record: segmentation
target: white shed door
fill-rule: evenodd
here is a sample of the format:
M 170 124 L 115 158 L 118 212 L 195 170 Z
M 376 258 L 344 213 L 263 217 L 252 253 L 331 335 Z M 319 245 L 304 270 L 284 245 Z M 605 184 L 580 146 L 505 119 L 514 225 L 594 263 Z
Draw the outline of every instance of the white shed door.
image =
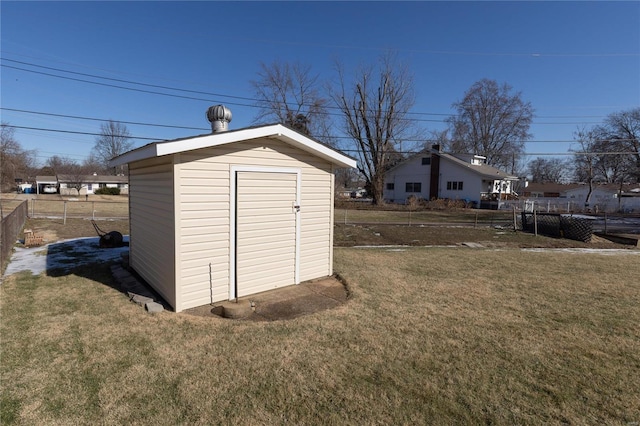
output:
M 296 283 L 296 260 L 297 180 L 297 173 L 247 172 L 237 172 L 236 180 L 236 296 L 240 297 Z

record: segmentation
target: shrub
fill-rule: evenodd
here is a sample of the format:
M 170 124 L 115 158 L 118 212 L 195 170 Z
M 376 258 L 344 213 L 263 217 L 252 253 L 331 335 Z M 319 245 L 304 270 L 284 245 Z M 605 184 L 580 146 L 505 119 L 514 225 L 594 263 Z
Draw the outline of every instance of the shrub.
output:
M 94 193 L 94 194 L 99 195 L 120 195 L 120 189 L 116 187 L 101 187 L 103 188 L 98 188 Z

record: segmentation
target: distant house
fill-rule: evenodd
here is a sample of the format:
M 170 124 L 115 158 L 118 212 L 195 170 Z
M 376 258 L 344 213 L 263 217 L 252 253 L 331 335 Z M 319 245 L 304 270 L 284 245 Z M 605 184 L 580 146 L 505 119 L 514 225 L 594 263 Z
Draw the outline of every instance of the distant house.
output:
M 631 185 L 626 184 L 621 187 L 617 184 L 594 184 L 588 206 L 586 200 L 590 187 L 584 183 L 563 184 L 551 183 L 530 183 L 522 192 L 520 200 L 534 200 L 540 206 L 547 206 L 548 210 L 584 211 L 601 212 L 614 212 L 618 211 L 629 212 L 635 212 L 640 211 L 640 184 Z
M 56 176 L 36 176 L 35 192 L 38 194 L 53 193 L 58 193 L 58 181 Z
M 120 194 L 128 194 L 128 176 L 101 175 L 93 174 L 91 175 L 83 175 L 79 176 L 69 175 L 58 175 L 59 188 L 62 195 L 82 195 L 93 194 L 98 188 L 120 188 Z
M 597 212 L 610 212 L 622 210 L 631 212 L 640 210 L 640 186 L 636 185 L 623 185 L 621 189 L 620 184 L 599 184 L 593 186 L 589 202 L 587 204 L 587 195 L 590 187 L 586 184 L 581 184 L 565 191 L 564 196 L 568 200 L 573 201 L 578 205 L 585 206 L 585 209 Z
M 99 188 L 110 187 L 119 188 L 121 194 L 128 194 L 128 176 L 122 176 L 100 175 L 95 174 L 89 175 L 65 175 L 61 174 L 56 176 L 36 176 L 36 194 L 57 193 L 68 196 L 92 194 Z
M 463 200 L 480 208 L 481 201 L 505 199 L 513 193 L 513 182 L 518 181 L 518 177 L 510 175 L 486 164 L 486 157 L 470 154 L 450 154 L 442 152 L 438 145 L 434 145 L 431 151 L 417 154 L 392 168 L 386 173 L 384 187 L 384 199 L 389 202 L 398 203 L 405 203 L 410 196 L 415 196 L 426 200 L 439 199 L 452 199 Z
M 547 183 L 529 182 L 526 187 L 521 192 L 521 197 L 528 198 L 555 198 L 564 197 L 566 191 L 580 186 L 580 184 L 571 184 Z

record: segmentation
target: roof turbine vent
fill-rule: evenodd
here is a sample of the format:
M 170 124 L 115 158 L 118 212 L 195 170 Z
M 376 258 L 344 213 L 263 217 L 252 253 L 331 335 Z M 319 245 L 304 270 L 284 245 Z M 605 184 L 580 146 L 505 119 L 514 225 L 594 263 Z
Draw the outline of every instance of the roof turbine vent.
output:
M 228 124 L 232 119 L 232 115 L 230 109 L 222 105 L 218 105 L 209 107 L 206 113 L 207 119 L 211 124 L 213 133 L 227 131 L 228 129 Z

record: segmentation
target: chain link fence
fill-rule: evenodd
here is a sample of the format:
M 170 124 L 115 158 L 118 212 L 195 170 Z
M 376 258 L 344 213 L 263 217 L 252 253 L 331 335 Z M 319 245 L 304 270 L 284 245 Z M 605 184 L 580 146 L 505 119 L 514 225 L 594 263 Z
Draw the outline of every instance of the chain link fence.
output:
M 565 238 L 578 241 L 589 242 L 593 234 L 593 221 L 590 219 L 568 216 L 555 213 L 539 213 L 535 212 L 521 212 L 522 231 L 554 237 Z
M 29 217 L 34 218 L 61 218 L 64 220 L 67 218 L 79 218 L 99 220 L 102 219 L 128 219 L 128 202 L 110 201 L 94 201 L 80 198 L 75 200 L 53 200 L 33 199 L 29 200 Z
M 7 215 L 3 217 L 1 221 L 0 246 L 0 266 L 1 276 L 10 257 L 13 249 L 14 244 L 24 224 L 27 217 L 28 205 L 28 201 L 23 201 Z

